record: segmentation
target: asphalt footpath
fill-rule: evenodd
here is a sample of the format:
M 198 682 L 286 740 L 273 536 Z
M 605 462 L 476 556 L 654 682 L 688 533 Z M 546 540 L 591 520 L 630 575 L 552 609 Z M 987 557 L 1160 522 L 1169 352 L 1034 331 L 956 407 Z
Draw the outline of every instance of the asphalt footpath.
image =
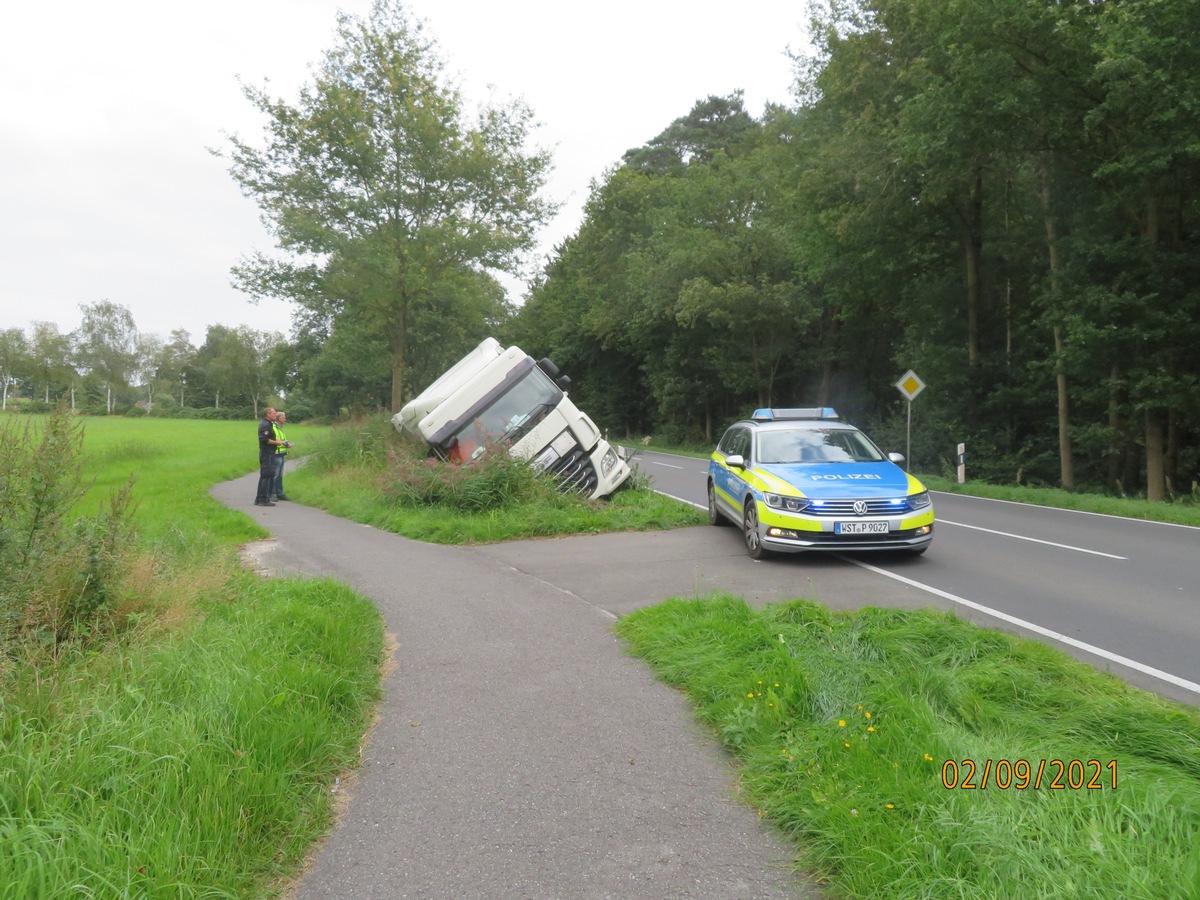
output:
M 376 602 L 395 646 L 377 722 L 365 741 L 361 766 L 338 784 L 341 811 L 332 833 L 315 853 L 293 894 L 296 900 L 315 898 L 631 898 L 819 898 L 815 883 L 793 869 L 793 849 L 739 797 L 737 771 L 714 737 L 694 721 L 683 695 L 656 680 L 646 664 L 626 654 L 611 628 L 620 614 L 641 604 L 753 579 L 741 546 L 725 529 L 686 529 L 658 534 L 623 534 L 464 548 L 418 543 L 285 500 L 270 508 L 253 505 L 257 472 L 212 489 L 219 502 L 252 515 L 272 536 L 245 549 L 247 559 L 267 575 L 333 577 Z M 780 585 L 765 594 L 796 595 L 795 585 Z

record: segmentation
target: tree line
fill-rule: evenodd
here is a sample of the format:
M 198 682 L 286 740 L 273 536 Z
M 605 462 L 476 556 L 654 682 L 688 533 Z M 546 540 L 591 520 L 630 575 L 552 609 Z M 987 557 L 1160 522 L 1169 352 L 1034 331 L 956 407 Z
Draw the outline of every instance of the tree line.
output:
M 187 330 L 175 329 L 166 340 L 153 333 L 139 332 L 130 309 L 108 300 L 81 305 L 82 320 L 77 329 L 65 333 L 53 322 L 35 321 L 28 331 L 13 326 L 0 331 L 0 405 L 5 410 L 18 408 L 44 411 L 62 401 L 71 409 L 96 414 L 184 415 L 202 410 L 215 417 L 257 417 L 259 408 L 277 398 L 281 370 L 287 366 L 282 335 L 239 326 L 209 325 L 203 342 L 195 347 Z
M 711 442 L 722 424 L 760 405 L 831 405 L 902 450 L 905 401 L 894 384 L 910 368 L 930 386 L 914 403 L 913 454 L 931 470 L 965 441 L 973 474 L 1000 479 L 1142 492 L 1152 499 L 1195 489 L 1200 452 L 1200 256 L 1197 252 L 1200 173 L 1200 53 L 1194 4 L 1183 0 L 1126 0 L 1098 3 L 1033 0 L 856 0 L 813 6 L 813 54 L 797 59 L 796 103 L 751 116 L 738 95 L 705 98 L 594 185 L 580 231 L 561 245 L 508 332 L 533 354 L 547 353 L 576 379 L 578 400 L 593 416 L 621 432 Z

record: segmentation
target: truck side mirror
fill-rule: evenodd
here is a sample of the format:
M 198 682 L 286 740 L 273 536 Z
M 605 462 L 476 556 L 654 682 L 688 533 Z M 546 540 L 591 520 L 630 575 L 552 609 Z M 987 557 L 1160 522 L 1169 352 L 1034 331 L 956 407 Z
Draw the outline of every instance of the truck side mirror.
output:
M 569 390 L 571 383 L 569 376 L 561 375 L 556 379 L 556 383 L 561 390 L 565 392 Z

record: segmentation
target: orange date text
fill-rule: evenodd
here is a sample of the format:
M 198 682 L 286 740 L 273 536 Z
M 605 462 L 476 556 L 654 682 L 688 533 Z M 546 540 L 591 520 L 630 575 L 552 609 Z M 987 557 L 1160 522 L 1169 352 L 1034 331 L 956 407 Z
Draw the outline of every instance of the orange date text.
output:
M 945 760 L 940 771 L 943 788 L 968 790 L 993 788 L 1003 790 L 1011 789 L 1094 790 L 1117 787 L 1117 760 L 1105 762 L 1095 759 L 1058 759 L 1026 760 L 991 759 L 979 760 Z

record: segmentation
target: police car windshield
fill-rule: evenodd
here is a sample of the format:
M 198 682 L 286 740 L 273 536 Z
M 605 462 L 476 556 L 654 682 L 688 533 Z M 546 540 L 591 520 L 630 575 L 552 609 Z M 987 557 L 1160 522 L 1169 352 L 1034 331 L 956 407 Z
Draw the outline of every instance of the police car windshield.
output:
M 843 429 L 764 429 L 757 435 L 759 463 L 770 464 L 861 462 L 876 462 L 884 459 L 881 453 L 861 432 Z

